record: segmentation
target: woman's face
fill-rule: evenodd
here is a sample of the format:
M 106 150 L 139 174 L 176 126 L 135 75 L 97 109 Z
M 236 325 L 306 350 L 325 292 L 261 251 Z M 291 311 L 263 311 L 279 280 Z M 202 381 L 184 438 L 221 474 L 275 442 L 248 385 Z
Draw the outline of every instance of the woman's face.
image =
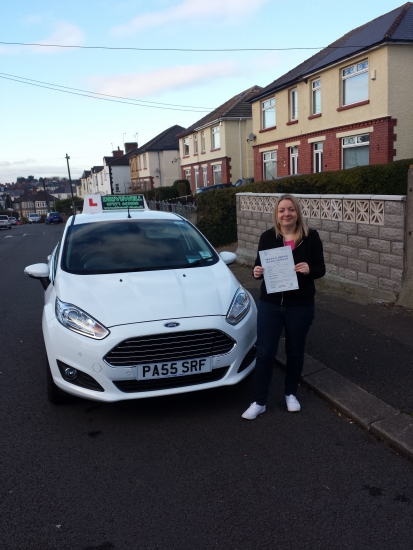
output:
M 297 217 L 297 212 L 294 205 L 292 201 L 288 199 L 280 201 L 278 208 L 277 215 L 279 223 L 282 229 L 295 229 L 297 221 L 298 215 Z

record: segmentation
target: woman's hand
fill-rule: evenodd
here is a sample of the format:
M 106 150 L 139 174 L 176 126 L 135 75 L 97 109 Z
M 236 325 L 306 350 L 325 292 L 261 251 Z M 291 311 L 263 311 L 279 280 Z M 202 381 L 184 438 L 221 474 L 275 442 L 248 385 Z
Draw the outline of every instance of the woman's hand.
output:
M 304 262 L 303 262 L 295 265 L 295 269 L 294 267 L 295 272 L 305 274 L 303 275 L 307 275 L 310 273 L 310 269 L 308 264 Z
M 254 278 L 259 278 L 263 275 L 264 269 L 263 267 L 259 266 L 255 266 L 253 272 Z

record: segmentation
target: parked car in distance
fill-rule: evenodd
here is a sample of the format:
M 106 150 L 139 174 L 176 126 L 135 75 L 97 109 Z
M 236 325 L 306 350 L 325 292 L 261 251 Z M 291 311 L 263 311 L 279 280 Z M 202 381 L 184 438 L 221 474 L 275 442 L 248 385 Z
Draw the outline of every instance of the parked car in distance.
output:
M 196 192 L 196 194 L 198 194 L 206 191 L 213 190 L 228 188 L 235 187 L 231 184 L 218 184 L 214 185 L 201 188 L 199 188 Z
M 0 228 L 11 229 L 11 223 L 9 217 L 6 215 L 0 215 Z
M 16 225 L 17 223 L 17 219 L 14 217 L 10 217 L 9 215 L 9 219 L 11 223 L 11 225 Z
M 194 226 L 177 214 L 151 210 L 124 206 L 110 210 L 102 209 L 102 196 L 86 195 L 84 212 L 68 220 L 60 242 L 46 262 L 27 266 L 24 272 L 32 278 L 38 278 L 45 289 L 45 300 L 42 325 L 48 360 L 46 367 L 49 400 L 56 404 L 62 401 L 67 393 L 83 398 L 106 402 L 163 396 L 238 384 L 255 368 L 256 307 L 252 296 L 240 284 L 227 266 L 236 260 L 236 254 L 229 252 L 217 253 Z
M 22 220 L 18 219 L 16 221 L 16 225 L 23 225 L 23 224 Z
M 30 213 L 28 217 L 28 222 L 29 224 L 34 223 L 40 223 L 41 219 L 41 217 L 39 214 L 35 213 Z
M 254 182 L 254 178 L 242 178 L 238 180 L 237 181 L 234 185 L 236 187 L 238 187 L 249 184 Z
M 46 217 L 45 222 L 47 224 L 58 223 L 63 223 L 63 219 L 60 213 L 56 212 L 49 212 Z

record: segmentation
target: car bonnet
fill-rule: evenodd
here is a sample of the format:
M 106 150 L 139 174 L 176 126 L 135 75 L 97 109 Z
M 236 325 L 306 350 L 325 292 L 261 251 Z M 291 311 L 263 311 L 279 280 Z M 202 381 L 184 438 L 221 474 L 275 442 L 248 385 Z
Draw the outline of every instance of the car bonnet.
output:
M 56 294 L 62 301 L 76 305 L 107 327 L 133 323 L 139 323 L 158 320 L 221 315 L 226 315 L 239 283 L 225 264 L 220 261 L 212 266 L 181 269 L 81 276 L 68 273 L 60 270 L 55 282 Z

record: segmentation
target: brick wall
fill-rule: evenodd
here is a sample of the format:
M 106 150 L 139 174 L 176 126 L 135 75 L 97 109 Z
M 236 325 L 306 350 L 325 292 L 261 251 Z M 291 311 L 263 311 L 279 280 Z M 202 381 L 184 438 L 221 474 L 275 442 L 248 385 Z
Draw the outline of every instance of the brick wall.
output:
M 367 288 L 391 292 L 397 294 L 401 290 L 405 267 L 404 251 L 405 247 L 405 224 L 406 196 L 325 195 L 294 195 L 299 199 L 304 217 L 309 227 L 317 230 L 322 240 L 327 269 L 330 278 L 340 281 L 348 281 Z M 263 231 L 273 226 L 273 208 L 277 194 L 265 194 L 239 193 L 237 197 L 238 255 L 240 260 L 251 264 L 255 259 L 259 237 Z
M 320 137 L 326 138 L 323 142 L 323 171 L 334 171 L 342 169 L 342 139 L 336 137 L 336 133 L 351 131 L 358 132 L 364 128 L 374 127 L 370 133 L 370 164 L 384 164 L 392 161 L 396 153 L 394 146 L 397 136 L 394 132 L 398 120 L 386 117 L 355 124 L 333 128 L 317 132 L 300 135 L 288 139 L 269 142 L 254 146 L 254 175 L 255 181 L 263 181 L 263 153 L 258 150 L 265 147 L 277 146 L 277 177 L 284 177 L 290 175 L 289 156 L 289 143 L 300 141 L 298 148 L 298 170 L 299 174 L 313 173 L 314 169 L 313 162 L 313 143 L 308 143 L 308 139 Z

